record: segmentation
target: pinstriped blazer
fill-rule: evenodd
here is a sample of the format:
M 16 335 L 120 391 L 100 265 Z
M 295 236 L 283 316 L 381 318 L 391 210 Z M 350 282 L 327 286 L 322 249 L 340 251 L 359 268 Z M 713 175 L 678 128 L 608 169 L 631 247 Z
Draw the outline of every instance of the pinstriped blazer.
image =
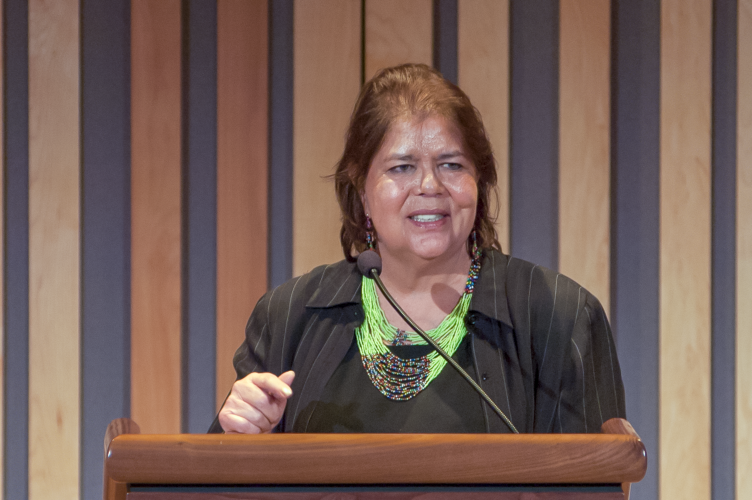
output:
M 478 382 L 521 432 L 552 433 L 599 432 L 602 422 L 614 417 L 625 417 L 624 393 L 618 361 L 609 325 L 602 307 L 595 297 L 569 278 L 540 266 L 493 251 L 486 251 L 466 320 Z M 307 274 L 293 279 L 263 296 L 252 313 L 246 328 L 246 339 L 237 351 L 233 361 L 239 379 L 252 372 L 270 372 L 278 374 L 291 369 L 297 373 L 292 386 L 293 392 L 277 430 L 290 432 L 296 424 L 305 429 L 306 422 L 296 422 L 304 408 L 319 398 L 327 382 L 353 342 L 354 330 L 364 319 L 361 301 L 361 277 L 354 263 L 342 262 L 319 267 Z M 484 405 L 487 432 L 510 432 L 504 423 Z M 209 432 L 222 432 L 216 418 Z

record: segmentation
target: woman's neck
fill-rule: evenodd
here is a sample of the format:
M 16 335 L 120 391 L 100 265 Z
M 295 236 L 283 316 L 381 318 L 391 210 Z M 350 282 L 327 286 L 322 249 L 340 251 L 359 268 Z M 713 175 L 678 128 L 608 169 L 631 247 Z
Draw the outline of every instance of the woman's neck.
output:
M 470 268 L 471 260 L 467 253 L 464 250 L 448 257 L 443 256 L 428 260 L 415 257 L 403 256 L 394 256 L 386 252 L 382 252 L 382 269 L 381 278 L 389 289 L 404 293 L 410 293 L 426 289 L 436 284 L 449 285 L 455 281 L 459 284 L 456 290 L 462 292 Z
M 398 258 L 385 252 L 382 253 L 382 280 L 387 288 L 397 301 L 416 322 L 420 326 L 426 330 L 434 328 L 450 313 L 462 296 L 470 267 L 471 259 L 464 250 L 449 258 L 439 258 L 430 260 L 403 258 Z M 398 328 L 410 329 L 407 325 L 378 292 L 380 302 L 389 322 Z

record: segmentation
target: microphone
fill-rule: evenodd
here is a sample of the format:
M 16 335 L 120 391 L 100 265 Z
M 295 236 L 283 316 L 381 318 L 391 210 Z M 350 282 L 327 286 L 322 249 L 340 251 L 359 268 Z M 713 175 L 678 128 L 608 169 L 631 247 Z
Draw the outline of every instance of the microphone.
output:
M 374 280 L 384 296 L 391 305 L 416 333 L 422 338 L 448 362 L 473 388 L 510 429 L 514 433 L 520 433 L 510 420 L 468 373 L 412 320 L 398 304 L 388 291 L 379 276 L 382 269 L 382 262 L 380 257 L 374 250 L 366 250 L 359 255 L 357 261 L 357 265 L 360 272 L 365 276 Z

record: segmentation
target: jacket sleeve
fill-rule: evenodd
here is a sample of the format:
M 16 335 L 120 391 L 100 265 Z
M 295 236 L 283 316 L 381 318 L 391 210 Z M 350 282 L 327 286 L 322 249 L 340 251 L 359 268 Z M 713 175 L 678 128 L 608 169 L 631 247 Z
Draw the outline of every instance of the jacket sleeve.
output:
M 267 372 L 267 362 L 271 345 L 271 339 L 269 319 L 269 310 L 272 292 L 268 292 L 259 300 L 250 317 L 245 330 L 245 339 L 236 351 L 233 357 L 233 363 L 236 373 L 236 380 L 240 380 L 252 372 Z M 209 429 L 208 433 L 223 433 L 217 414 Z M 228 396 L 231 388 L 228 388 Z
M 564 350 L 560 397 L 552 431 L 565 433 L 600 432 L 601 425 L 608 420 L 616 417 L 625 418 L 625 407 L 624 390 L 618 361 L 610 327 L 602 306 L 594 296 L 583 289 L 580 293 L 584 294 L 583 305 L 578 309 L 568 348 Z

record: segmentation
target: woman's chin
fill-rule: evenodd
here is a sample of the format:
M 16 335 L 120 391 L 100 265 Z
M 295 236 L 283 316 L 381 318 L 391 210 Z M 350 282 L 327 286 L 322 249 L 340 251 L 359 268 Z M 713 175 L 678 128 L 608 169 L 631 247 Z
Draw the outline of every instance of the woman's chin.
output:
M 441 259 L 450 258 L 464 252 L 464 243 L 457 245 L 452 245 L 446 241 L 424 241 L 411 245 L 409 251 L 416 258 L 428 261 L 433 261 L 437 259 Z

